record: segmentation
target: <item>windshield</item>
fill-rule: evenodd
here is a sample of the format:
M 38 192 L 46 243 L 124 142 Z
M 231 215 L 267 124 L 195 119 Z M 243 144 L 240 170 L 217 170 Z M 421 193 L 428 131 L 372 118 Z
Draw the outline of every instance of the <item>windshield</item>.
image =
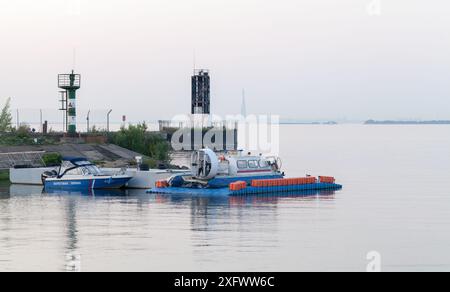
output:
M 101 173 L 100 169 L 96 166 L 92 165 L 82 166 L 81 168 L 83 172 L 83 174 L 88 175 L 100 175 Z
M 92 175 L 96 176 L 101 175 L 101 173 L 100 169 L 96 166 L 87 161 L 82 161 L 76 162 L 76 165 L 68 161 L 64 161 L 61 165 L 60 171 L 60 175 L 64 174 L 69 175 Z

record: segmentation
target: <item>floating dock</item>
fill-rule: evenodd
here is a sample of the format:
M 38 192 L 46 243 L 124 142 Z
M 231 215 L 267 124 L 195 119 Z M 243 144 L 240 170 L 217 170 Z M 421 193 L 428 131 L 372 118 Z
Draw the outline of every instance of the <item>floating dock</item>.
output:
M 249 185 L 245 182 L 237 182 L 230 184 L 229 188 L 220 188 L 216 189 L 212 188 L 160 187 L 165 184 L 158 183 L 159 186 L 148 191 L 148 193 L 157 194 L 187 195 L 224 196 L 247 196 L 273 194 L 292 194 L 297 192 L 318 191 L 331 191 L 343 189 L 343 186 L 335 183 L 334 178 L 328 177 L 319 177 L 319 179 L 310 177 L 311 178 L 287 179 L 255 180 Z

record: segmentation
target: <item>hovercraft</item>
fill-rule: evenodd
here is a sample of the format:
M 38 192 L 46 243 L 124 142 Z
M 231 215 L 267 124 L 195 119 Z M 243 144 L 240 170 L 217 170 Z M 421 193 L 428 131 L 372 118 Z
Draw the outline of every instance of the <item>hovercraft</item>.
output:
M 285 174 L 281 171 L 282 163 L 280 158 L 276 157 L 265 157 L 262 155 L 255 156 L 250 153 L 243 155 L 242 152 L 219 154 L 209 149 L 203 149 L 193 153 L 191 159 L 191 174 L 187 175 L 176 175 L 167 180 L 158 181 L 153 189 L 149 190 L 149 193 L 169 194 L 204 195 L 234 195 L 267 194 L 281 192 L 314 191 L 317 190 L 335 190 L 343 187 L 335 183 L 334 177 L 318 177 L 292 178 L 286 179 Z
M 237 154 L 217 154 L 213 151 L 209 149 L 203 149 L 192 154 L 191 161 L 191 174 L 174 176 L 169 179 L 169 185 L 173 187 L 207 188 L 212 189 L 217 189 L 227 187 L 232 183 L 239 181 L 244 181 L 248 183 L 256 179 L 276 179 L 283 178 L 284 174 L 280 171 L 281 165 L 281 159 L 274 157 L 252 156 L 251 154 L 243 155 L 241 151 Z

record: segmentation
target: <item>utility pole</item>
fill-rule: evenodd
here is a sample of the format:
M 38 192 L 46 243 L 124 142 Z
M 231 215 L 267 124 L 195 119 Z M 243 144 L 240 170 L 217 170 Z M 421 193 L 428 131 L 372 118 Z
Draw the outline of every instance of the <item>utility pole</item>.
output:
M 40 131 L 41 133 L 45 132 L 43 130 L 43 112 L 41 108 L 40 111 Z
M 91 111 L 89 109 L 87 116 L 87 133 L 91 132 L 90 131 L 90 115 Z
M 112 109 L 111 111 L 110 109 L 107 115 L 107 131 L 109 134 L 110 130 L 110 114 L 112 113 Z

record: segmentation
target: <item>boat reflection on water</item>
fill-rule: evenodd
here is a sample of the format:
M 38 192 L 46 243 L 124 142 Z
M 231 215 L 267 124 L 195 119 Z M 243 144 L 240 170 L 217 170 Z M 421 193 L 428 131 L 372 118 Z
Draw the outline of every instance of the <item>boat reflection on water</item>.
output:
M 280 233 L 280 227 L 284 222 L 286 206 L 297 206 L 291 208 L 306 208 L 307 212 L 312 212 L 326 208 L 333 208 L 336 191 L 310 191 L 291 194 L 256 195 L 252 196 L 217 196 L 195 195 L 188 196 L 184 195 L 156 194 L 151 197 L 151 201 L 154 205 L 171 206 L 175 210 L 186 210 L 190 216 L 191 241 L 193 245 L 193 255 L 200 257 L 205 257 L 209 251 L 220 248 L 236 239 L 239 250 L 253 253 L 279 247 L 278 239 L 274 235 Z M 255 236 L 258 240 L 254 240 Z
M 154 195 L 155 203 L 165 204 L 170 203 L 180 204 L 190 201 L 204 202 L 202 205 L 209 204 L 217 205 L 222 204 L 226 204 L 232 206 L 248 205 L 265 203 L 270 204 L 276 204 L 281 201 L 290 200 L 290 199 L 300 201 L 331 201 L 335 199 L 336 190 L 323 190 L 321 191 L 305 191 L 293 193 L 271 194 L 244 196 L 219 196 L 197 195 L 192 195 L 188 196 L 184 195 L 158 194 Z
M 114 189 L 104 189 L 82 190 L 62 190 L 50 189 L 46 190 L 41 186 L 23 185 L 19 185 L 13 184 L 8 187 L 9 193 L 7 190 L 8 195 L 14 197 L 43 195 L 56 196 L 66 196 L 83 197 L 87 196 L 92 197 L 120 197 L 139 196 L 144 195 L 144 191 L 140 190 Z
M 335 198 L 336 191 L 330 190 L 326 190 L 322 191 L 308 191 L 298 192 L 290 194 L 274 195 L 266 194 L 262 195 L 246 196 L 234 196 L 230 197 L 230 204 L 235 205 L 268 203 L 269 204 L 276 204 L 281 200 L 285 201 L 290 199 L 298 201 L 325 201 L 334 200 Z
M 11 184 L 8 189 L 10 197 L 16 197 L 35 196 L 41 194 L 43 190 L 43 186 L 27 185 Z
M 226 196 L 188 195 L 158 194 L 152 195 L 146 194 L 144 190 L 123 189 L 99 190 L 46 190 L 41 186 L 19 185 L 11 185 L 5 188 L 5 194 L 8 198 L 13 197 L 40 195 L 58 196 L 91 197 L 111 197 L 140 198 L 153 203 L 160 204 L 182 204 L 191 201 L 201 201 L 204 203 L 216 205 L 231 205 L 229 206 L 256 204 L 264 203 L 275 204 L 281 201 L 289 200 L 304 201 L 312 201 L 316 200 L 321 201 L 330 200 L 334 200 L 336 191 L 306 191 L 293 193 L 271 194 L 244 196 Z
M 78 196 L 101 197 L 123 197 L 128 196 L 128 194 L 126 190 L 118 189 L 114 189 L 108 190 L 102 189 L 94 190 L 96 189 L 86 190 L 55 190 L 47 189 L 49 190 L 44 190 L 43 189 L 42 194 L 52 195 L 63 196 Z

